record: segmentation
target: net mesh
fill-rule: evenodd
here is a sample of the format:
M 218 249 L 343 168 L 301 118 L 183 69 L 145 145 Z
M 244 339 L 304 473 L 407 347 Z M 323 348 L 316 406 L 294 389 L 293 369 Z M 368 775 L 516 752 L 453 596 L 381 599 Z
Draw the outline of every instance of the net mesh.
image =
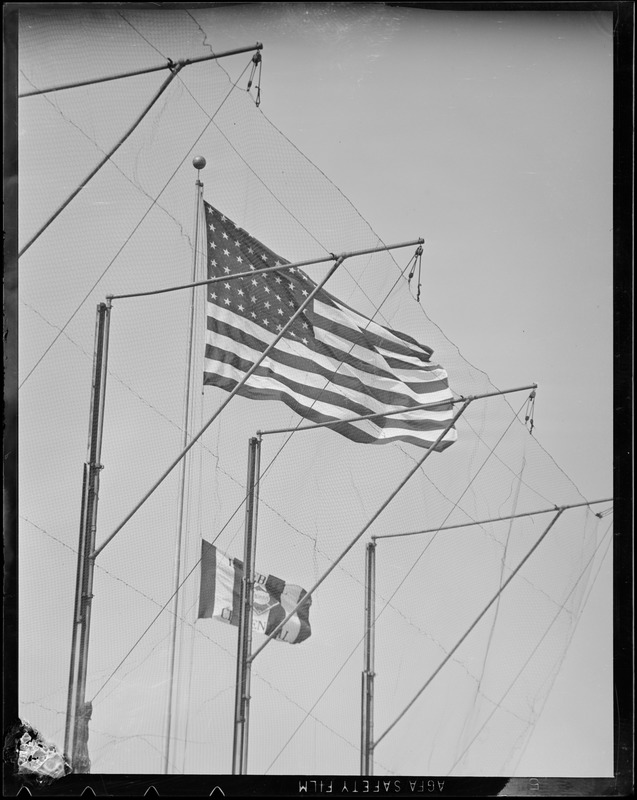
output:
M 192 262 L 194 204 L 192 156 L 207 155 L 204 196 L 253 235 L 293 262 L 382 244 L 381 239 L 334 184 L 269 121 L 246 90 L 251 53 L 225 61 L 208 61 L 182 69 L 119 150 L 20 259 L 21 370 L 21 698 L 24 716 L 55 741 L 63 738 L 82 462 L 85 458 L 95 307 L 106 296 L 189 282 Z M 379 736 L 422 687 L 551 522 L 551 513 L 436 532 L 440 527 L 583 502 L 583 496 L 524 424 L 529 391 L 472 402 L 458 422 L 458 443 L 427 460 L 369 530 L 369 536 L 430 529 L 425 535 L 377 540 L 375 730 Z M 506 775 L 513 771 L 556 676 L 577 622 L 600 538 L 597 516 L 582 508 L 565 511 L 532 557 L 374 753 L 375 774 Z M 93 703 L 89 748 L 93 772 L 160 772 L 164 751 L 180 472 L 176 468 L 97 559 L 87 696 Z M 300 420 L 281 404 L 235 399 L 195 445 L 188 463 L 170 772 L 227 774 L 231 761 L 237 629 L 196 618 L 201 537 L 242 559 L 247 442 L 256 431 L 295 426 Z M 312 600 L 312 637 L 299 647 L 272 642 L 253 663 L 249 771 L 255 773 L 354 774 L 359 765 L 365 535 L 333 571 Z M 309 589 L 333 563 L 422 454 L 411 445 L 361 446 L 325 429 L 263 437 L 256 568 Z M 97 541 L 114 529 L 182 448 L 190 293 L 113 301 Z M 31 8 L 21 9 L 19 83 L 21 92 L 209 54 L 218 31 L 213 12 L 197 21 L 188 11 Z M 132 124 L 169 73 L 159 72 L 20 100 L 20 238 L 28 241 Z M 496 391 L 487 374 L 469 363 L 416 302 L 404 272 L 411 250 L 347 259 L 327 288 L 362 313 L 430 345 L 457 396 Z M 190 402 L 190 428 L 197 431 L 226 397 L 222 390 L 200 387 L 203 352 L 203 295 L 196 299 L 195 363 Z M 325 265 L 305 270 L 316 281 Z

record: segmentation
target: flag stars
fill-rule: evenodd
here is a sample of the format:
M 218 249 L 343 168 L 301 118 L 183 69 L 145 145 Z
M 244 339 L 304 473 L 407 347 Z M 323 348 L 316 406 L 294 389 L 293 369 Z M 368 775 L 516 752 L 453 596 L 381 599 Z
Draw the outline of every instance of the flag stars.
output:
M 230 290 L 231 286 L 229 282 L 225 282 L 224 285 L 225 288 L 229 290 Z
M 210 300 L 214 301 L 215 299 L 216 301 L 217 297 L 216 293 L 212 292 L 209 296 Z
M 224 298 L 224 304 L 227 306 L 231 305 L 231 300 L 228 298 Z
M 224 273 L 229 274 L 230 272 L 230 267 L 226 266 L 223 269 Z
M 229 250 L 225 249 L 223 251 L 224 255 L 228 256 L 230 255 Z
M 268 309 L 272 306 L 271 305 L 267 300 L 264 304 L 264 307 Z
M 236 257 L 237 262 L 239 263 L 243 263 L 243 260 L 241 256 L 240 255 Z
M 237 293 L 241 296 L 244 296 L 244 291 L 240 288 Z
M 227 240 L 229 238 L 227 233 L 224 230 L 222 233 L 223 238 Z

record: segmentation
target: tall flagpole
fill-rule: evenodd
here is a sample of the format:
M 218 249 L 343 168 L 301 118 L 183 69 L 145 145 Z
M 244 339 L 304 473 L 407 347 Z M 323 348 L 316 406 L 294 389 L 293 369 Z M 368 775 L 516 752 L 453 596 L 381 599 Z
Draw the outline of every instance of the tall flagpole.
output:
M 95 558 L 93 554 L 95 547 L 101 454 L 107 367 L 110 314 L 110 302 L 98 304 L 96 323 L 87 455 L 84 467 L 74 611 L 64 750 L 75 773 L 88 773 L 90 769 L 87 741 L 91 706 L 86 701 L 86 684 L 93 578 Z
M 189 459 L 183 458 L 181 465 L 181 469 L 174 583 L 173 611 L 171 633 L 169 691 L 168 695 L 163 768 L 164 775 L 168 773 L 170 760 L 175 673 L 176 647 L 179 607 L 179 593 L 181 577 L 181 566 L 183 543 L 183 527 L 187 472 Z M 196 305 L 196 289 L 193 285 L 191 292 L 186 389 L 186 393 L 183 420 L 183 448 L 187 447 L 190 437 L 190 405 L 193 362 L 194 358 L 193 345 Z M 203 184 L 200 180 L 200 171 L 206 164 L 204 157 L 198 156 L 193 159 L 193 165 L 197 170 L 193 249 L 192 270 L 192 283 L 197 280 L 199 234 L 199 222 L 202 212 Z

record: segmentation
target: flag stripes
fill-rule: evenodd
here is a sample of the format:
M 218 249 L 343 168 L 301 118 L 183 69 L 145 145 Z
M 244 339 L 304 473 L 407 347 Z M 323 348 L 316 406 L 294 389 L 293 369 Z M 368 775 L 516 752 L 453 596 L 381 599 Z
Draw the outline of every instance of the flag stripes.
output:
M 357 415 L 403 411 L 395 416 L 335 425 L 334 429 L 356 442 L 381 443 L 402 440 L 426 447 L 435 442 L 454 416 L 446 371 L 430 361 L 432 350 L 406 334 L 391 330 L 363 316 L 321 289 L 238 392 L 245 398 L 280 401 L 311 422 L 330 422 Z M 232 392 L 317 285 L 299 269 L 295 268 L 282 272 L 235 279 L 211 285 L 208 290 L 204 383 Z M 209 278 L 287 263 L 207 203 Z M 456 432 L 452 427 L 435 447 L 440 451 L 456 440 Z M 409 412 L 410 406 L 440 403 L 434 408 Z

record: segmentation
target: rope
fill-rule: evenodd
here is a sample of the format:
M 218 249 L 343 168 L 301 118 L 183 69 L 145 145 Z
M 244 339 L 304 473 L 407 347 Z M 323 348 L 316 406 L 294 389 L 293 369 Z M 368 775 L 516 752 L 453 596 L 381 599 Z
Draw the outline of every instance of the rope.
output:
M 19 390 L 23 386 L 48 353 L 102 279 L 144 221 L 175 176 L 187 158 L 189 154 L 201 138 L 230 95 L 237 84 L 234 83 L 213 115 L 188 149 L 184 158 L 180 161 L 175 169 L 159 192 L 153 199 L 151 204 L 114 256 L 99 276 L 71 315 L 19 386 Z M 240 79 L 247 69 L 247 65 L 240 77 Z
M 412 256 L 413 265 L 408 277 L 408 285 L 410 285 L 415 273 L 416 267 L 418 268 L 418 279 L 416 301 L 420 302 L 421 286 L 421 265 L 423 249 L 421 244 L 417 249 L 413 257 Z
M 260 103 L 260 91 L 262 60 L 261 52 L 257 51 L 253 56 L 252 60 L 253 64 L 246 91 L 249 93 L 252 85 L 255 72 L 258 68 L 258 83 L 256 87 L 257 91 L 255 102 L 256 107 L 259 107 Z
M 528 665 L 535 654 L 541 646 L 548 633 L 558 618 L 562 609 L 559 609 L 549 624 L 543 635 L 536 645 L 499 700 L 492 711 L 466 747 L 451 766 L 449 774 L 462 759 L 496 712 L 500 708 L 502 703 Z M 565 602 L 570 598 L 587 571 L 592 561 L 595 557 L 602 544 L 608 535 L 610 529 L 610 525 L 575 582 L 571 590 L 567 596 Z M 612 536 L 610 536 L 608 547 L 601 562 L 594 580 L 593 586 L 597 579 L 607 553 L 612 543 Z M 590 589 L 587 598 L 590 596 Z

